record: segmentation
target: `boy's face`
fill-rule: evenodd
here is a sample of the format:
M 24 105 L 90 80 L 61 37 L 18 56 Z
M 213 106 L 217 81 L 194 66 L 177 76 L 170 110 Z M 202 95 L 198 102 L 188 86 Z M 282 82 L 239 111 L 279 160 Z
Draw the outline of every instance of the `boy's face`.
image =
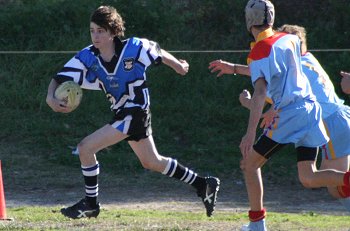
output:
M 93 45 L 98 49 L 105 47 L 113 42 L 114 37 L 109 30 L 107 30 L 93 22 L 90 22 L 90 34 Z

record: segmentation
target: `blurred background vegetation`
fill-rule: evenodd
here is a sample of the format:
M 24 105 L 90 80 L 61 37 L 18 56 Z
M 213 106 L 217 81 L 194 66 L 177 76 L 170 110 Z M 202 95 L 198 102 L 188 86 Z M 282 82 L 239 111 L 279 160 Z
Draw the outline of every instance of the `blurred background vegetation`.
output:
M 43 170 L 57 166 L 72 167 L 80 166 L 77 157 L 70 154 L 70 146 L 75 146 L 81 139 L 109 121 L 112 115 L 109 109 L 109 103 L 101 92 L 84 91 L 83 101 L 79 108 L 71 114 L 66 115 L 55 113 L 45 103 L 47 87 L 52 77 L 75 53 L 59 53 L 19 54 L 8 53 L 4 51 L 77 51 L 90 44 L 89 29 L 89 18 L 92 11 L 100 5 L 114 5 L 126 22 L 126 37 L 134 36 L 147 38 L 158 42 L 162 48 L 170 51 L 189 50 L 248 50 L 250 39 L 245 27 L 244 12 L 245 0 L 108 0 L 0 0 L 0 52 L 0 99 L 1 110 L 0 125 L 0 157 L 3 161 L 5 175 L 13 177 L 13 171 L 25 171 L 26 167 Z M 171 156 L 202 173 L 214 174 L 224 178 L 238 177 L 240 173 L 239 166 L 240 153 L 238 146 L 246 128 L 248 111 L 241 107 L 238 101 L 238 95 L 244 88 L 252 90 L 249 79 L 241 76 L 226 76 L 218 79 L 208 71 L 208 63 L 216 58 L 238 63 L 245 63 L 247 52 L 231 53 L 174 53 L 175 56 L 187 60 L 190 64 L 190 70 L 187 76 L 181 77 L 165 66 L 150 68 L 148 75 L 151 94 L 152 124 L 156 144 L 160 153 Z M 275 27 L 288 23 L 302 25 L 307 29 L 309 49 L 335 49 L 349 48 L 350 6 L 348 0 L 297 0 L 291 1 L 273 0 L 276 10 Z M 114 173 L 129 171 L 137 174 L 143 170 L 125 141 L 102 151 L 98 158 L 103 165 L 103 171 Z M 350 70 L 350 52 L 346 52 L 318 52 L 314 53 L 332 79 L 339 95 L 347 101 L 347 97 L 341 93 L 339 85 L 339 70 Z M 288 147 L 264 168 L 267 174 L 293 175 L 295 177 L 295 156 L 293 147 Z

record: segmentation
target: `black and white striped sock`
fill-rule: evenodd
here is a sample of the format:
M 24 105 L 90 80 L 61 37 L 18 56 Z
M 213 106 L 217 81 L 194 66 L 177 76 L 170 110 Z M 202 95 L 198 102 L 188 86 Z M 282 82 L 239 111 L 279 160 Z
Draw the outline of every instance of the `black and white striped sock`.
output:
M 85 193 L 86 199 L 90 206 L 94 207 L 97 205 L 98 187 L 99 164 L 97 161 L 97 164 L 92 166 L 81 166 L 85 182 Z
M 206 184 L 205 178 L 202 177 L 192 170 L 191 170 L 177 162 L 177 160 L 170 158 L 168 158 L 168 162 L 166 167 L 162 173 L 163 174 L 177 179 L 193 186 L 198 189 L 202 187 Z

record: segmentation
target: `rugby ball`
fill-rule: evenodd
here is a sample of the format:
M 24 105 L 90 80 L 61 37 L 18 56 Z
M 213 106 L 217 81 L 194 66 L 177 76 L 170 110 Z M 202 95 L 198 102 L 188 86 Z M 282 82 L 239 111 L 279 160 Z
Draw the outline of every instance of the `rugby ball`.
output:
M 66 81 L 61 84 L 56 88 L 55 93 L 54 95 L 56 99 L 63 100 L 66 104 L 66 105 L 70 110 L 70 112 L 76 109 L 79 105 L 81 101 L 83 94 L 81 87 L 76 83 L 73 81 Z

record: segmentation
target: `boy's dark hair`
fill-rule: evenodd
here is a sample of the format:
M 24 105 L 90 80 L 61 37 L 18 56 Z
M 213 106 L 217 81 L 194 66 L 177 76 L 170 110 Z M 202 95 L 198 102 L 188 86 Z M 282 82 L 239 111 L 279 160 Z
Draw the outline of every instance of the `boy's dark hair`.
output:
M 111 6 L 100 6 L 95 10 L 91 16 L 90 21 L 93 22 L 98 25 L 107 30 L 111 31 L 112 34 L 119 38 L 124 36 L 125 27 L 124 26 L 124 22 L 122 18 L 115 8 Z

